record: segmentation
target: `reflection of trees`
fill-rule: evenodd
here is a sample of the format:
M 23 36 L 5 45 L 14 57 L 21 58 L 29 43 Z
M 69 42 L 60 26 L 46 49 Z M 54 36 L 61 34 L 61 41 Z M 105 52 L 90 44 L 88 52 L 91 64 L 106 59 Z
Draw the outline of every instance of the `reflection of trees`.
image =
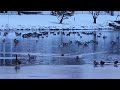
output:
M 11 58 L 12 56 L 12 49 L 13 45 L 12 42 L 12 38 L 11 40 L 11 45 L 10 43 L 11 47 Z M 11 65 L 12 63 L 12 58 L 10 63 Z
M 93 50 L 95 53 L 96 49 L 96 44 L 93 44 Z M 96 41 L 96 35 L 94 35 L 93 40 Z M 95 33 L 96 33 L 96 32 L 95 31 Z
M 97 49 L 96 44 L 95 42 L 93 45 L 93 53 L 97 52 L 96 51 L 96 47 Z M 93 40 L 96 41 L 97 39 L 96 40 L 96 35 L 97 34 L 93 35 Z M 94 59 L 96 59 L 96 54 L 93 55 Z M 95 31 L 95 33 L 96 33 L 96 32 Z
M 2 46 L 1 50 L 2 54 L 1 52 L 1 57 L 5 58 L 3 57 L 5 57 L 4 50 L 5 52 L 4 48 L 5 50 L 5 43 L 3 43 L 5 42 L 1 43 L 1 48 Z M 0 65 L 4 65 L 4 59 L 2 59 L 0 61 Z
M 63 41 L 63 36 L 62 32 L 64 31 L 60 32 L 60 36 L 61 34 L 60 39 L 61 40 L 60 43 L 61 45 Z M 63 53 L 64 55 L 63 51 L 63 47 L 60 47 L 61 56 Z M 60 60 L 61 58 L 59 56 L 59 63 L 60 65 Z
M 116 39 L 117 43 L 117 52 L 119 53 L 120 52 L 119 47 L 119 31 Z

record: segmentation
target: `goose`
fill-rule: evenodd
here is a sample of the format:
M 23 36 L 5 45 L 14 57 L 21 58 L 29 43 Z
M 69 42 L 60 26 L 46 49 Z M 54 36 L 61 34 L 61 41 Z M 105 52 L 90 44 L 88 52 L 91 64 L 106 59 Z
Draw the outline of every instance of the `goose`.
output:
M 14 38 L 14 43 L 17 44 L 19 43 L 19 40 L 15 39 Z
M 31 62 L 32 59 L 36 59 L 35 58 L 34 56 L 30 56 L 30 54 L 28 54 L 29 60 L 27 61 Z
M 111 42 L 112 45 L 116 44 L 116 42 L 112 41 Z
M 79 58 L 79 56 L 76 56 L 77 61 Z
M 104 65 L 105 63 L 106 62 L 102 61 L 101 60 L 100 65 Z
M 117 65 L 118 61 L 114 61 L 114 65 Z
M 93 64 L 96 65 L 100 64 L 98 62 L 94 60 Z
M 5 42 L 5 39 L 3 39 L 3 42 Z
M 64 54 L 61 54 L 61 56 L 64 56 Z
M 115 38 L 119 39 L 119 35 L 118 37 Z
M 105 36 L 103 36 L 103 39 L 108 38 Z

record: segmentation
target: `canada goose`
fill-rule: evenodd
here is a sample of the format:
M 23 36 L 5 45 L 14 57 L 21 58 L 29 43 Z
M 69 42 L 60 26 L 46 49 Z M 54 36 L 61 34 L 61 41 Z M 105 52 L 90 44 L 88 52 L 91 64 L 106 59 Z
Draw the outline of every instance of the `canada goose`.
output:
M 111 42 L 112 45 L 116 44 L 116 42 L 112 41 Z
M 16 37 L 17 36 L 21 36 L 21 33 L 19 33 L 15 32 Z
M 3 42 L 5 42 L 5 39 L 3 39 Z
M 100 65 L 104 65 L 104 63 L 106 62 L 102 61 L 101 60 Z
M 17 44 L 19 43 L 19 40 L 15 39 L 14 38 L 14 43 Z
M 4 32 L 4 36 L 7 36 L 8 34 L 8 32 Z
M 103 36 L 103 39 L 108 38 L 105 36 Z
M 96 65 L 100 64 L 98 62 L 94 60 L 93 64 Z
M 114 61 L 114 67 L 118 67 L 117 62 L 118 64 L 118 61 Z
M 100 32 L 99 35 L 102 35 Z
M 61 54 L 61 56 L 64 56 L 64 54 Z
M 79 37 L 82 38 L 82 36 Z
M 85 41 L 84 46 L 88 46 L 88 43 L 86 42 Z
M 58 36 L 60 32 L 57 32 Z
M 28 54 L 29 60 L 27 61 L 32 62 L 30 61 L 36 58 L 34 56 L 30 56 L 30 54 Z
M 118 37 L 115 38 L 119 39 L 119 35 Z
M 79 56 L 76 56 L 77 61 L 79 58 Z
M 117 65 L 118 61 L 114 61 L 114 65 Z

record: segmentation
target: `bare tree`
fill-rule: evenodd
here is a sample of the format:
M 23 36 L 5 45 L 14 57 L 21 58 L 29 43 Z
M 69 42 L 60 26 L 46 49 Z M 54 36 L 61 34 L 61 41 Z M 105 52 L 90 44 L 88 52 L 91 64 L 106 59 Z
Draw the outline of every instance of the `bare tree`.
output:
M 97 19 L 98 15 L 99 17 L 100 11 L 89 11 L 92 15 L 94 22 L 92 22 L 96 24 Z
M 112 11 L 110 12 L 111 16 L 114 16 L 114 11 Z
M 60 22 L 61 25 L 64 19 L 68 19 L 68 17 L 72 16 L 74 13 L 74 11 L 53 11 L 52 10 L 51 15 L 57 16 L 57 17 Z

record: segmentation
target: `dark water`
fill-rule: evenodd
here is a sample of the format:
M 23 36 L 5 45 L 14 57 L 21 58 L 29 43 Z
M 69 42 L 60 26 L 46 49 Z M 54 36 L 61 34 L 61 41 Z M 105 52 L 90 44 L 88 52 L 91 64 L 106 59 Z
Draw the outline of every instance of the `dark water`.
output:
M 117 59 L 119 59 L 119 54 L 120 36 L 119 31 L 113 31 L 107 30 L 99 31 L 95 31 L 96 35 L 92 34 L 84 34 L 83 32 L 91 33 L 94 32 L 89 30 L 87 31 L 77 31 L 73 30 L 75 31 L 65 31 L 65 35 L 64 35 L 60 33 L 64 31 L 55 31 L 54 34 L 54 35 L 49 33 L 54 31 L 47 31 L 48 33 L 48 35 L 44 35 L 39 37 L 39 38 L 36 37 L 24 38 L 20 36 L 16 36 L 14 32 L 9 32 L 7 36 L 3 36 L 3 32 L 1 32 L 0 39 L 0 55 L 1 59 L 0 59 L 3 63 L 4 59 L 3 57 L 15 57 L 16 53 L 17 54 L 21 61 L 27 64 L 31 64 L 29 63 L 36 64 L 53 64 L 57 65 L 61 64 L 66 65 L 74 65 L 79 64 L 92 62 L 94 60 L 99 60 L 97 61 L 104 60 L 112 60 L 112 58 L 111 56 L 117 55 L 118 57 Z M 66 35 L 70 32 L 79 32 L 74 34 L 71 33 L 70 36 L 68 36 Z M 19 43 L 15 45 L 14 40 L 15 39 L 19 40 Z M 68 45 L 63 46 L 59 44 L 63 43 L 61 42 L 68 43 Z M 76 43 L 77 40 L 82 43 L 85 43 L 82 45 L 78 45 L 78 43 Z M 6 62 L 10 63 L 12 59 L 6 59 L 5 63 Z M 31 60 L 31 62 L 29 62 L 29 59 L 28 52 L 32 58 L 33 57 Z M 76 56 L 78 56 L 81 58 L 77 59 L 76 60 Z M 86 43 L 84 42 L 90 42 L 86 44 L 88 45 L 83 45 Z M 22 32 L 23 34 L 29 32 Z M 5 38 L 5 42 L 3 41 Z M 68 42 L 73 41 L 70 43 Z M 96 43 L 94 42 L 95 40 L 96 42 Z M 63 54 L 64 56 L 61 55 Z

